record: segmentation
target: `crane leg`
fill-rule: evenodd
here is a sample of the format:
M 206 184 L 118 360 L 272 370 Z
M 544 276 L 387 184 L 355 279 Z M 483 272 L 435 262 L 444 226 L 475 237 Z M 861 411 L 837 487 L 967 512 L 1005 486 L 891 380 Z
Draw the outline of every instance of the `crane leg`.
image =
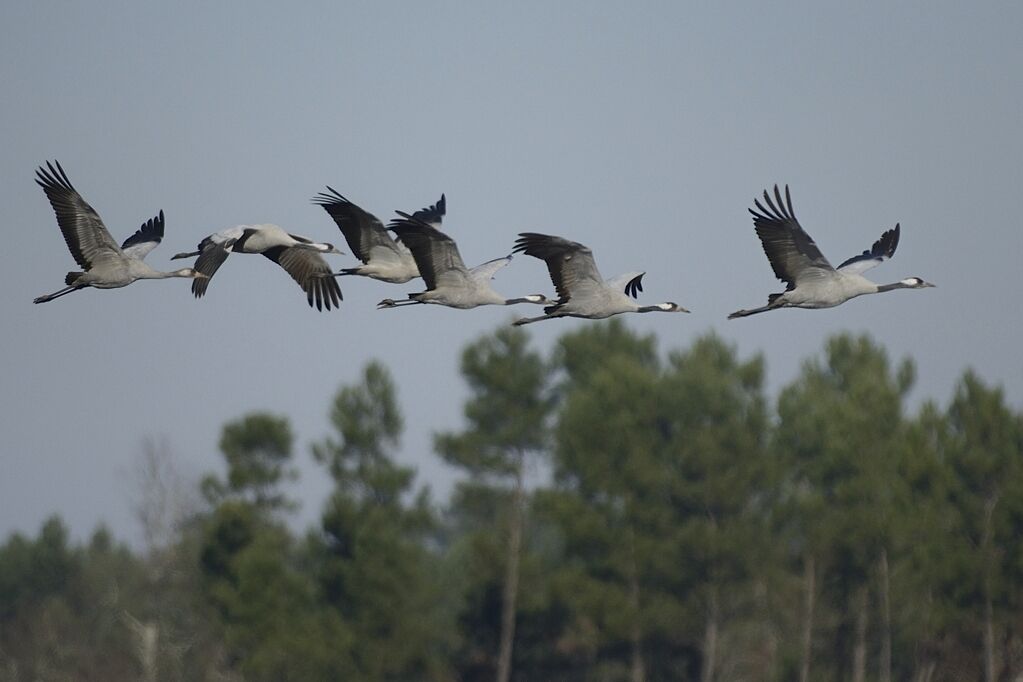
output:
M 783 303 L 783 300 L 780 296 L 768 303 L 768 305 L 762 307 L 746 310 L 740 310 L 730 314 L 727 319 L 734 319 L 751 315 L 779 308 L 786 307 Z
M 40 296 L 34 299 L 33 303 L 37 304 L 50 301 L 77 290 L 84 288 L 85 287 L 72 285 L 67 287 L 52 294 Z
M 400 307 L 408 305 L 420 304 L 420 301 L 412 300 L 399 302 L 392 299 L 383 299 L 377 306 L 378 309 Z
M 530 318 L 522 318 L 517 320 L 513 322 L 513 326 L 519 326 L 548 319 L 553 319 L 554 316 L 546 315 Z
M 359 275 L 358 268 L 345 268 L 338 272 L 327 275 L 324 276 L 328 277 L 338 277 L 352 275 Z

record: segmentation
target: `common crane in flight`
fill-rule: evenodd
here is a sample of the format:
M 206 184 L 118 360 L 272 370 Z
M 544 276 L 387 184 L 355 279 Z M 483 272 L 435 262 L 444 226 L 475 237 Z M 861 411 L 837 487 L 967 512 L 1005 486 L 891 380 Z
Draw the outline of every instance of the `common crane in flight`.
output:
M 87 287 L 106 289 L 123 287 L 139 279 L 161 279 L 175 277 L 195 278 L 196 282 L 204 280 L 205 276 L 190 267 L 170 272 L 157 271 L 144 262 L 144 257 L 159 244 L 164 234 L 164 217 L 162 209 L 158 216 L 150 219 L 118 247 L 98 214 L 73 187 L 58 161 L 36 170 L 36 182 L 43 188 L 55 213 L 57 221 L 71 255 L 83 270 L 68 272 L 65 279 L 66 287 L 56 292 L 34 298 L 34 304 L 42 303 Z
M 314 242 L 305 237 L 288 233 L 277 225 L 269 224 L 241 225 L 216 232 L 204 238 L 195 251 L 175 254 L 172 259 L 188 258 L 198 256 L 194 267 L 207 278 L 194 280 L 191 292 L 199 299 L 205 294 L 211 278 L 231 253 L 261 254 L 279 265 L 296 281 L 306 294 L 309 305 L 321 310 L 339 306 L 343 296 L 328 264 L 321 254 L 327 253 L 338 254 L 342 253 L 331 244 Z
M 470 269 L 465 266 L 454 240 L 428 223 L 404 212 L 397 211 L 401 218 L 390 222 L 389 229 L 395 232 L 412 252 L 419 270 L 427 286 L 427 291 L 409 294 L 407 301 L 396 302 L 392 299 L 385 299 L 378 304 L 378 308 L 388 308 L 421 303 L 437 304 L 460 309 L 469 309 L 484 305 L 511 305 L 521 303 L 547 303 L 546 296 L 535 294 L 517 298 L 507 299 L 492 289 L 490 282 L 496 272 L 511 261 L 512 256 L 492 260 Z
M 787 284 L 785 292 L 769 294 L 767 306 L 731 313 L 727 319 L 733 319 L 784 307 L 815 308 L 834 307 L 858 296 L 902 289 L 920 289 L 936 286 L 916 277 L 910 277 L 891 284 L 879 285 L 863 277 L 862 273 L 893 257 L 899 241 L 900 224 L 883 233 L 870 249 L 841 263 L 837 268 L 833 267 L 820 251 L 814 241 L 803 229 L 794 215 L 789 189 L 786 184 L 784 202 L 776 184 L 773 202 L 766 189 L 763 194 L 766 207 L 758 200 L 754 201 L 757 210 L 749 209 L 753 217 L 756 232 L 777 278 Z
M 513 252 L 521 252 L 545 261 L 552 281 L 559 295 L 556 304 L 544 308 L 544 316 L 520 319 L 512 324 L 519 325 L 560 317 L 573 317 L 600 319 L 627 312 L 690 312 L 672 301 L 642 307 L 633 300 L 642 290 L 642 272 L 627 273 L 605 281 L 597 269 L 591 249 L 581 244 L 556 236 L 534 233 L 520 233 Z
M 421 275 L 411 252 L 400 239 L 393 239 L 378 218 L 347 199 L 328 185 L 328 192 L 319 193 L 312 201 L 324 208 L 340 229 L 353 253 L 364 265 L 343 269 L 333 276 L 358 275 L 391 283 L 403 283 Z M 411 217 L 426 222 L 438 230 L 446 211 L 446 201 L 444 194 L 435 205 L 416 211 Z

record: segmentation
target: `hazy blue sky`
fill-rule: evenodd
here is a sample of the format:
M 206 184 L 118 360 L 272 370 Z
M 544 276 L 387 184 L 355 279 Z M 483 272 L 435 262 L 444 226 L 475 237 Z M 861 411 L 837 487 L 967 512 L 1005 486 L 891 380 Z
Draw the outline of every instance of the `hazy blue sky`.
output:
M 0 538 L 14 529 L 34 533 L 47 514 L 61 513 L 81 538 L 103 519 L 123 538 L 138 538 L 130 512 L 131 471 L 146 436 L 166 435 L 186 475 L 219 468 L 216 440 L 223 422 L 257 408 L 287 414 L 297 431 L 302 524 L 314 519 L 328 484 L 307 446 L 327 433 L 330 397 L 373 357 L 388 363 L 399 386 L 408 427 L 401 456 L 442 494 L 451 480 L 430 450 L 430 433 L 459 426 L 464 390 L 456 369 L 463 344 L 528 310 L 415 308 L 377 312 L 376 301 L 422 288 L 346 277 L 341 312 L 312 313 L 294 283 L 263 258 L 233 256 L 198 303 L 184 281 L 142 282 L 117 291 L 85 291 L 36 307 L 31 298 L 58 289 L 73 264 L 33 171 L 55 157 L 119 241 L 162 208 L 167 215 L 167 239 L 148 259 L 159 268 L 209 232 L 240 223 L 269 222 L 347 248 L 337 228 L 309 199 L 328 183 L 383 219 L 448 196 L 447 227 L 470 265 L 507 254 L 518 231 L 554 232 L 590 245 L 605 276 L 645 269 L 643 302 L 678 301 L 694 314 L 632 316 L 626 323 L 676 348 L 713 329 L 748 353 L 765 352 L 771 393 L 795 377 L 800 363 L 836 331 L 869 332 L 896 357 L 912 355 L 920 370 L 913 405 L 930 396 L 945 404 L 965 366 L 1004 386 L 1013 405 L 1023 404 L 1019 202 L 1023 181 L 1023 7 L 1018 3 L 595 3 L 141 3 L 6 2 L 0 10 L 0 81 L 3 85 L 0 187 L 4 209 L 0 439 Z M 829 311 L 786 311 L 726 322 L 729 311 L 761 304 L 779 289 L 745 211 L 762 188 L 789 182 L 798 217 L 834 264 L 867 248 L 886 229 L 901 221 L 902 239 L 895 259 L 869 274 L 879 282 L 919 275 L 939 288 L 863 298 Z M 521 256 L 497 276 L 496 288 L 510 296 L 551 290 L 542 262 Z M 560 333 L 593 323 L 574 319 L 529 327 L 537 346 L 546 350 Z

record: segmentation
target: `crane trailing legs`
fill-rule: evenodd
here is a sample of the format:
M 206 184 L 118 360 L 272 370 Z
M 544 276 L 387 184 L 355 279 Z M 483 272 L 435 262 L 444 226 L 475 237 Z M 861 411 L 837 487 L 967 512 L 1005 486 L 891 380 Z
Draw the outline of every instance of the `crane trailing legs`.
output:
M 165 222 L 163 211 L 143 224 L 140 229 L 118 246 L 97 213 L 74 188 L 60 164 L 55 161 L 37 169 L 36 182 L 42 187 L 55 213 L 57 221 L 69 251 L 82 270 L 68 272 L 65 278 L 66 287 L 53 293 L 37 297 L 33 302 L 37 304 L 47 302 L 84 288 L 110 289 L 123 287 L 141 279 L 191 278 L 197 282 L 207 277 L 190 267 L 168 272 L 157 271 L 144 262 L 144 258 L 163 240 Z
M 729 315 L 727 319 L 735 319 L 785 307 L 793 307 L 814 309 L 834 307 L 858 296 L 902 289 L 922 289 L 936 286 L 917 277 L 910 277 L 890 284 L 878 285 L 861 275 L 892 257 L 899 243 L 900 224 L 883 233 L 870 249 L 841 263 L 837 268 L 833 267 L 795 217 L 788 185 L 783 199 L 777 185 L 774 185 L 774 201 L 765 189 L 763 193 L 764 204 L 754 200 L 756 210 L 750 209 L 756 232 L 777 278 L 788 285 L 784 292 L 769 294 L 767 305 L 758 308 L 739 310 Z
M 512 323 L 517 326 L 559 317 L 577 317 L 591 319 L 600 319 L 623 313 L 672 312 L 690 312 L 673 301 L 646 306 L 639 306 L 634 300 L 642 290 L 643 272 L 628 273 L 605 281 L 596 266 L 592 251 L 584 245 L 556 236 L 534 233 L 521 233 L 516 241 L 514 251 L 521 252 L 545 261 L 551 279 L 560 298 L 555 304 L 544 308 L 544 316 L 520 319 Z
M 417 304 L 435 304 L 460 309 L 469 309 L 485 305 L 512 305 L 520 303 L 542 304 L 549 302 L 544 295 L 533 294 L 517 298 L 505 298 L 491 287 L 490 282 L 495 274 L 512 260 L 512 256 L 492 260 L 470 269 L 465 266 L 454 240 L 428 223 L 409 214 L 399 211 L 401 218 L 393 221 L 389 226 L 411 250 L 419 271 L 427 286 L 427 291 L 410 294 L 408 302 L 385 299 L 378 304 L 378 308 L 391 308 Z

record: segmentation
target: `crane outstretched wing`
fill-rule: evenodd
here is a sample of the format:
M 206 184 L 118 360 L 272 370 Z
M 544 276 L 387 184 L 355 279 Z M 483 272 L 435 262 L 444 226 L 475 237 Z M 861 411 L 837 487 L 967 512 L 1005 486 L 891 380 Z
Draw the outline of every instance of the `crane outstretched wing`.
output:
M 774 190 L 777 206 L 765 189 L 763 196 L 766 207 L 758 200 L 754 202 L 757 210 L 749 209 L 753 219 L 756 232 L 762 243 L 763 248 L 777 278 L 787 283 L 790 290 L 796 286 L 799 280 L 805 280 L 826 277 L 835 270 L 820 251 L 813 239 L 805 232 L 794 215 L 788 186 L 786 184 L 784 201 L 776 184 Z
M 512 259 L 511 255 L 491 260 L 477 266 L 471 269 L 471 275 L 479 280 L 488 281 L 492 279 L 498 271 L 510 263 Z
M 460 286 L 469 275 L 468 271 L 453 239 L 425 222 L 409 214 L 398 211 L 401 218 L 393 220 L 388 226 L 410 250 L 429 291 L 441 286 Z
M 98 214 L 73 187 L 59 162 L 46 163 L 47 168 L 40 167 L 36 172 L 36 181 L 43 189 L 55 213 L 57 221 L 69 250 L 76 262 L 85 270 L 90 270 L 99 260 L 121 257 L 121 252 Z
M 207 237 L 200 246 L 201 250 L 193 269 L 207 276 L 203 278 L 197 278 L 192 281 L 191 290 L 196 298 L 200 298 L 205 294 L 214 274 L 226 260 L 230 254 L 229 248 L 225 248 L 224 244 L 218 243 Z
M 395 243 L 378 218 L 352 202 L 328 185 L 327 191 L 314 196 L 313 202 L 323 207 L 335 222 L 345 238 L 353 254 L 364 263 L 369 263 L 371 252 L 375 249 L 383 249 L 391 251 L 398 251 Z
M 845 261 L 837 267 L 838 271 L 850 274 L 861 274 L 879 265 L 893 256 L 898 245 L 900 234 L 900 227 L 898 223 L 894 228 L 884 232 L 878 240 L 874 242 L 871 248 Z
M 638 293 L 643 291 L 642 279 L 646 272 L 632 272 L 620 275 L 607 281 L 607 284 L 611 289 L 623 291 L 634 299 L 638 299 Z
M 142 260 L 154 249 L 160 244 L 163 238 L 165 223 L 162 209 L 157 216 L 148 220 L 132 235 L 123 242 L 121 249 L 127 256 Z
M 400 257 L 404 247 L 389 235 L 381 221 L 375 216 L 352 202 L 328 185 L 327 192 L 323 192 L 314 197 L 313 202 L 323 207 L 339 227 L 354 255 L 367 265 L 372 260 L 392 260 Z M 438 229 L 446 212 L 446 201 L 443 193 L 440 200 L 435 204 L 416 211 L 411 217 Z
M 326 260 L 317 252 L 302 248 L 280 246 L 263 251 L 262 255 L 281 266 L 300 286 L 306 292 L 309 305 L 321 310 L 325 307 L 328 311 L 332 307 L 339 307 L 342 296 L 337 280 L 331 276 L 332 272 Z
M 574 295 L 578 296 L 587 290 L 597 291 L 605 285 L 596 266 L 591 249 L 581 244 L 556 236 L 537 233 L 520 233 L 512 252 L 521 252 L 545 261 L 551 279 L 560 298 L 559 303 L 564 303 Z
M 438 230 L 442 224 L 442 220 L 446 213 L 446 196 L 442 193 L 441 197 L 434 205 L 422 208 L 412 214 L 412 218 L 428 224 Z

